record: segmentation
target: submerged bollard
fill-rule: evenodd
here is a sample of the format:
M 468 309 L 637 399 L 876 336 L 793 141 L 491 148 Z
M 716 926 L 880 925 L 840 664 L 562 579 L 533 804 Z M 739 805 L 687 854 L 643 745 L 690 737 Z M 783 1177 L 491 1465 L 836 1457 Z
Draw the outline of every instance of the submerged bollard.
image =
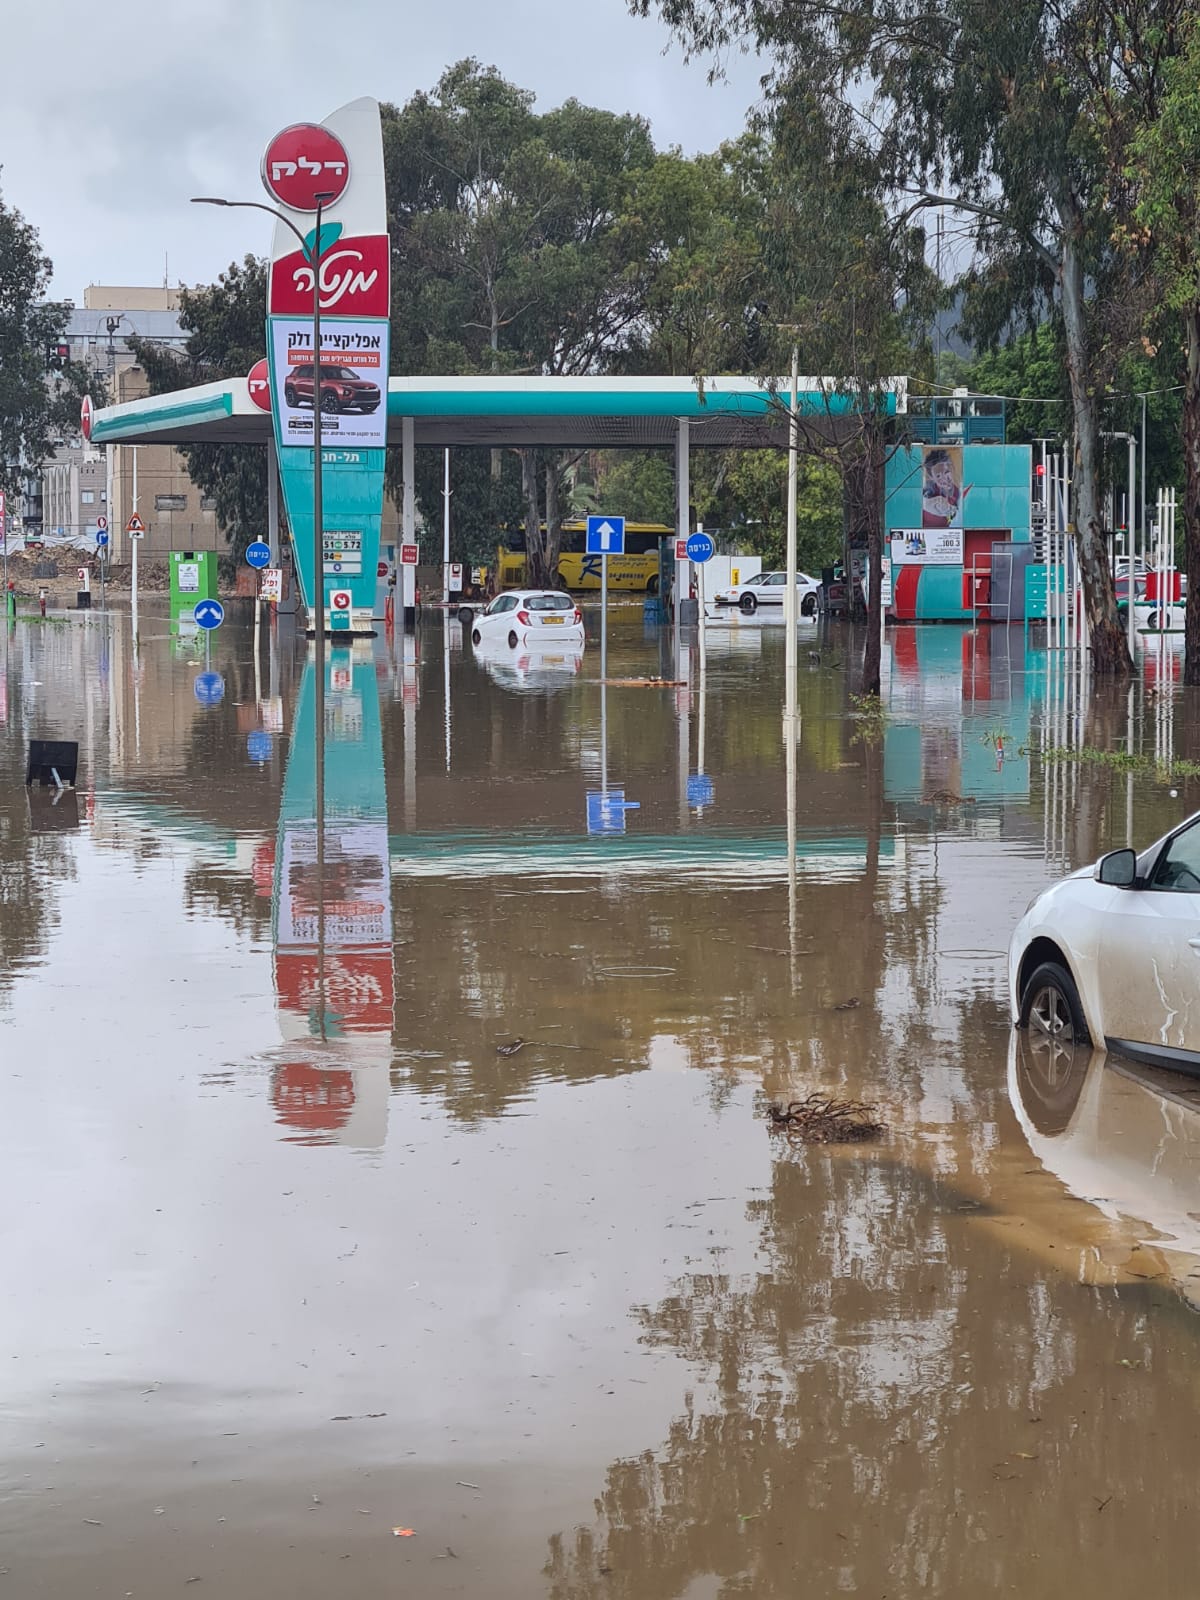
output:
M 46 616 L 47 596 L 47 591 L 45 587 L 39 588 L 39 598 L 40 614 L 43 618 Z

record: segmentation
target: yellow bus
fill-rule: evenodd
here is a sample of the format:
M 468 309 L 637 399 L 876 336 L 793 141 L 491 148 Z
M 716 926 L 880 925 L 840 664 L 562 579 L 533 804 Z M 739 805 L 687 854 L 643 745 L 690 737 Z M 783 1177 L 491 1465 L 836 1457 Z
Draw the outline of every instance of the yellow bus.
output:
M 656 594 L 659 586 L 659 549 L 662 539 L 674 537 L 674 530 L 663 524 L 626 522 L 625 555 L 609 557 L 608 580 L 610 589 Z M 562 588 L 574 591 L 599 591 L 601 584 L 601 557 L 584 552 L 586 524 L 582 519 L 563 523 L 557 581 Z M 501 547 L 497 553 L 498 588 L 520 587 L 526 580 L 525 552 Z

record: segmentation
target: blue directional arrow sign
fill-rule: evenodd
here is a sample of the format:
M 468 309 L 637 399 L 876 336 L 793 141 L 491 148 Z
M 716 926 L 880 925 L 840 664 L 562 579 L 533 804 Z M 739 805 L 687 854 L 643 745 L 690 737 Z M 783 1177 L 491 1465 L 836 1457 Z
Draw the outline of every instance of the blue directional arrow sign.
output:
M 97 532 L 95 537 L 97 546 L 102 548 L 107 546 L 109 542 L 109 534 L 102 530 Z
M 193 612 L 194 620 L 201 629 L 209 630 L 218 628 L 224 620 L 224 609 L 222 604 L 214 599 L 205 599 L 196 604 Z
M 686 549 L 687 557 L 690 561 L 701 564 L 710 560 L 715 553 L 715 542 L 711 536 L 702 532 L 694 532 L 687 538 Z
M 255 540 L 248 545 L 245 554 L 246 561 L 252 568 L 259 569 L 266 568 L 270 562 L 270 547 L 265 541 Z
M 220 674 L 214 671 L 206 671 L 198 675 L 194 681 L 193 690 L 196 700 L 202 705 L 210 706 L 219 704 L 224 697 L 225 687 L 224 680 Z
M 594 515 L 586 519 L 586 554 L 623 555 L 625 542 L 625 517 Z

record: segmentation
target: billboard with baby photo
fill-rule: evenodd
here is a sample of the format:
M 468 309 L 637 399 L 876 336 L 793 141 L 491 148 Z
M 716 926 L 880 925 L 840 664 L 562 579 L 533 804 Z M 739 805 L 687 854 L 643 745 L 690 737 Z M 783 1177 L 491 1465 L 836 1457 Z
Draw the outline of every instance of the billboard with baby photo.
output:
M 963 505 L 971 486 L 963 484 L 963 447 L 959 445 L 923 446 L 922 451 L 922 526 L 926 528 L 962 527 L 963 523 Z

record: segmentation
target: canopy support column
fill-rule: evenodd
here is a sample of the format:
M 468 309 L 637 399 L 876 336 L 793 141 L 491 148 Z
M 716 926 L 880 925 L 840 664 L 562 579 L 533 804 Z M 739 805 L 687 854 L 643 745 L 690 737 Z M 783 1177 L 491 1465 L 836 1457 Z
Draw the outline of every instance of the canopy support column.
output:
M 415 422 L 413 417 L 403 417 L 402 422 L 402 542 L 410 546 L 416 543 L 415 474 Z M 416 614 L 416 567 L 401 563 L 401 570 L 403 621 L 406 628 L 414 625 Z

